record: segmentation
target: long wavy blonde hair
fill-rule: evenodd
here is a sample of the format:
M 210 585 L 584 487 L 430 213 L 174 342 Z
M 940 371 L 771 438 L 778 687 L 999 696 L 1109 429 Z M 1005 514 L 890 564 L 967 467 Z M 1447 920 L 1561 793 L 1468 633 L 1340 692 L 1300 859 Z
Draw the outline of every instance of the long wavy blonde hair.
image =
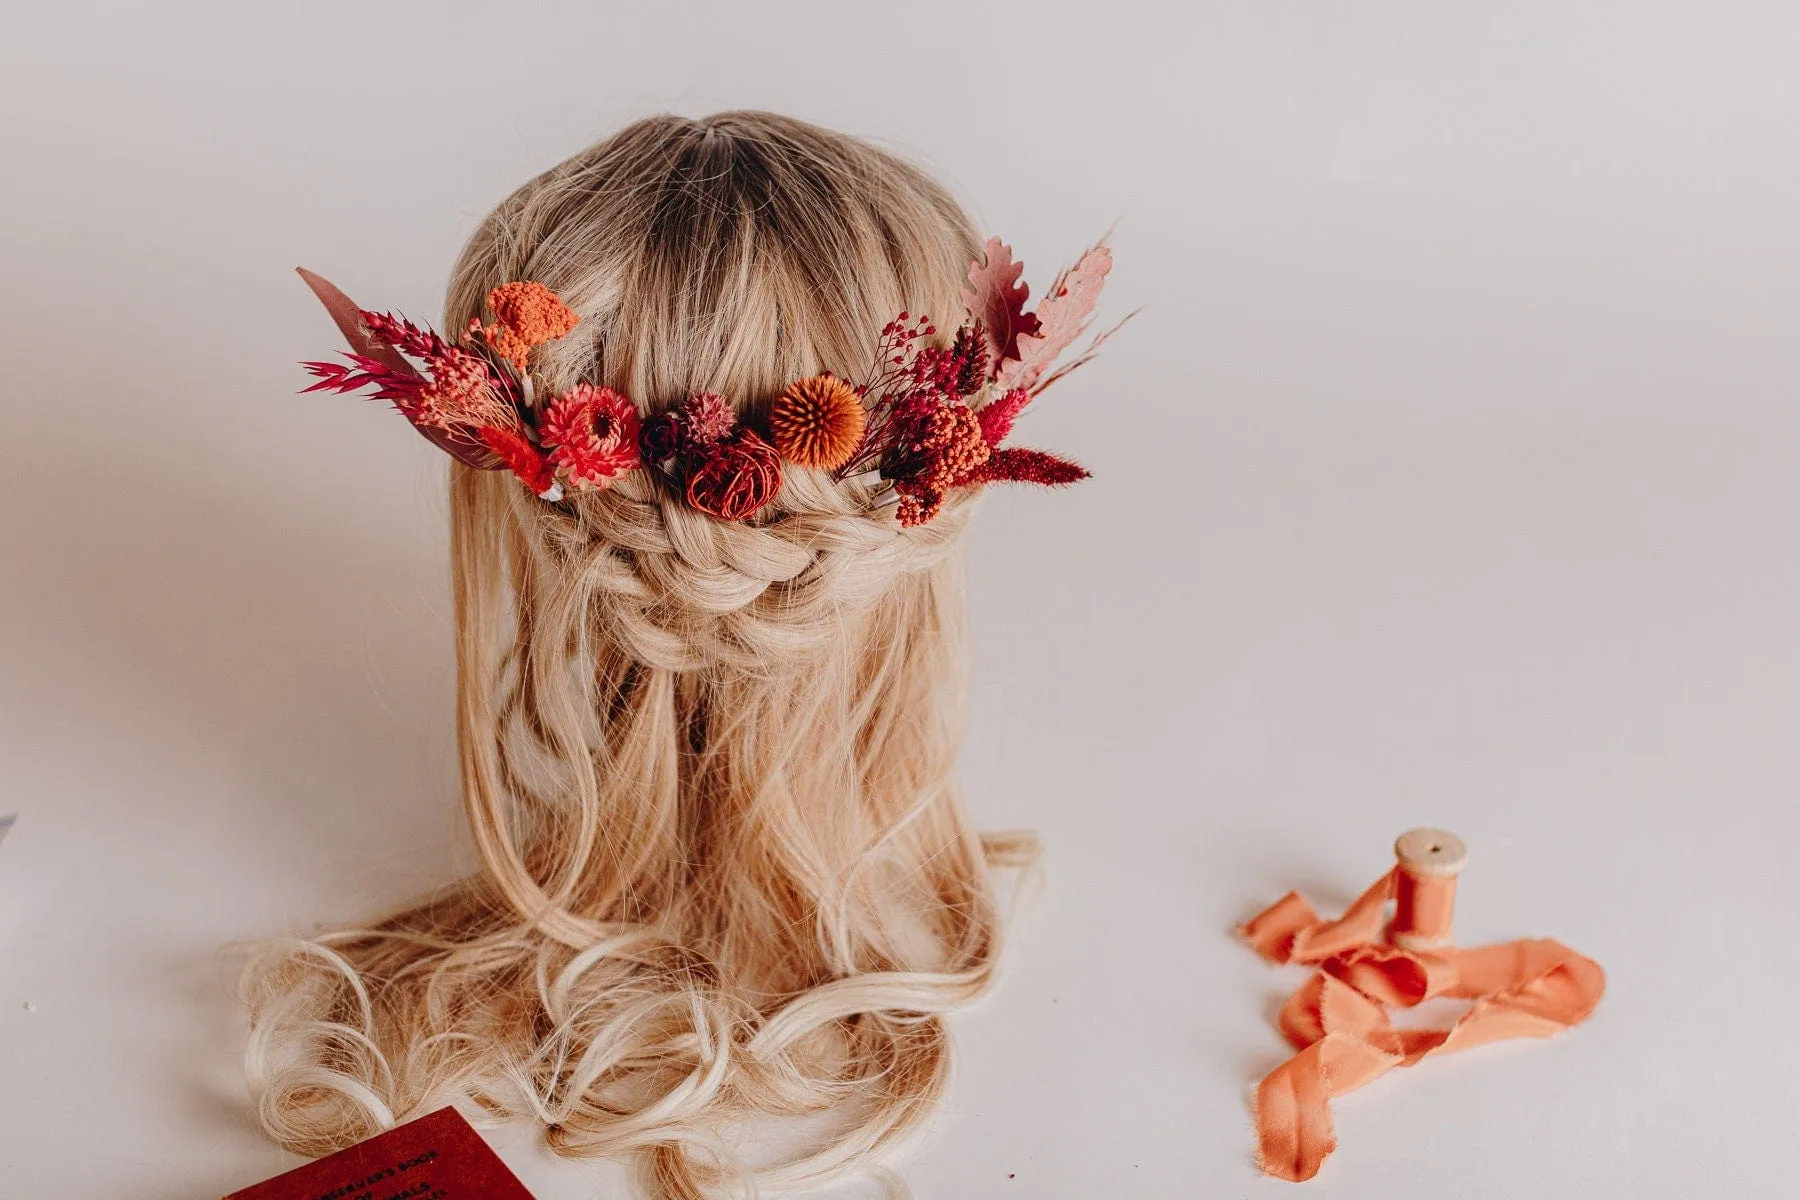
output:
M 776 504 L 752 525 L 701 516 L 641 472 L 557 507 L 537 500 L 508 475 L 455 467 L 451 492 L 461 786 L 481 870 L 369 926 L 264 946 L 244 976 L 254 1026 L 247 1064 L 262 1126 L 282 1146 L 322 1154 L 455 1099 L 540 1123 L 559 1154 L 636 1156 L 651 1195 L 682 1198 L 815 1185 L 877 1160 L 926 1118 L 947 1080 L 946 1013 L 982 995 L 992 980 L 1000 932 L 990 868 L 1028 861 L 1036 847 L 1027 835 L 976 835 L 951 783 L 961 724 L 963 597 L 956 549 L 969 504 L 955 501 L 931 524 L 902 530 L 861 485 L 791 468 Z M 664 116 L 635 124 L 524 185 L 489 216 L 459 259 L 448 295 L 445 328 L 463 328 L 494 285 L 529 278 L 558 291 L 582 318 L 576 333 L 549 347 L 541 372 L 556 387 L 603 380 L 654 412 L 710 390 L 753 412 L 790 380 L 826 370 L 858 378 L 874 357 L 882 324 L 903 310 L 955 316 L 978 238 L 956 203 L 922 172 L 860 141 L 767 113 L 728 113 L 697 121 Z M 726 1133 L 758 1118 L 815 1114 L 781 1153 L 747 1162 Z

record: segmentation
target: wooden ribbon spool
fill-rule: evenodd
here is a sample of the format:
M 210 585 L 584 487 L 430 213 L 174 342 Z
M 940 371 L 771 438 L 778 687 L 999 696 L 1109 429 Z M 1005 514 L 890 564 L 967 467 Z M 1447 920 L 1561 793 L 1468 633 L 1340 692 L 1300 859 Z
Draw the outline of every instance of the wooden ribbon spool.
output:
M 1395 911 L 1388 930 L 1389 941 L 1407 951 L 1430 951 L 1450 946 L 1457 877 L 1468 861 L 1468 850 L 1460 838 L 1444 830 L 1426 827 L 1409 830 L 1396 840 L 1394 849 L 1397 860 L 1394 882 Z
M 1267 1173 L 1293 1182 L 1311 1179 L 1336 1146 L 1329 1101 L 1390 1071 L 1432 1057 L 1508 1038 L 1550 1036 L 1585 1021 L 1604 992 L 1604 973 L 1596 962 L 1551 939 L 1529 939 L 1473 948 L 1456 948 L 1450 937 L 1456 879 L 1468 856 L 1462 840 L 1444 831 L 1426 828 L 1408 831 L 1395 842 L 1396 862 L 1334 919 L 1321 918 L 1299 894 L 1291 891 L 1242 926 L 1240 935 L 1268 961 L 1317 966 L 1315 973 L 1282 1007 L 1277 1024 L 1298 1052 L 1267 1075 L 1257 1087 L 1258 1160 Z M 1448 1028 L 1396 1027 L 1389 1019 L 1390 1010 L 1410 1009 L 1438 996 L 1475 1002 Z M 1395 910 L 1384 931 L 1384 915 L 1391 900 Z

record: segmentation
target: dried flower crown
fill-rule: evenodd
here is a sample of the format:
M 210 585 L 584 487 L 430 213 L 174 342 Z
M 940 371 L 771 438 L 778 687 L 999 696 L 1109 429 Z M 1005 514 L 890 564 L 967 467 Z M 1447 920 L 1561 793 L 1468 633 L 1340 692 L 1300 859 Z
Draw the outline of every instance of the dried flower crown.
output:
M 603 489 L 630 470 L 655 471 L 695 508 L 720 520 L 748 520 L 764 509 L 780 490 L 784 463 L 830 472 L 837 480 L 878 471 L 902 525 L 919 525 L 935 517 L 952 491 L 999 482 L 1067 484 L 1089 475 L 1078 463 L 1047 452 L 1003 445 L 1020 413 L 1046 388 L 1090 359 L 1112 329 L 1059 369 L 1055 362 L 1085 331 L 1113 259 L 1105 243 L 1092 247 L 1056 279 L 1034 313 L 1025 310 L 1029 292 L 1008 246 L 994 237 L 971 269 L 963 300 L 969 314 L 947 347 L 930 343 L 937 329 L 929 318 L 902 312 L 882 330 L 877 360 L 860 383 L 826 373 L 792 382 L 771 404 L 765 429 L 745 424 L 727 399 L 707 392 L 645 419 L 631 400 L 612 388 L 585 382 L 549 397 L 532 370 L 534 350 L 573 331 L 580 320 L 561 298 L 538 282 L 509 282 L 487 294 L 491 322 L 473 319 L 455 342 L 392 314 L 360 309 L 326 279 L 300 270 L 351 345 L 345 362 L 302 363 L 317 381 L 304 391 L 358 392 L 389 401 L 427 438 L 460 461 L 477 469 L 508 469 L 544 500 L 558 503 L 569 491 Z

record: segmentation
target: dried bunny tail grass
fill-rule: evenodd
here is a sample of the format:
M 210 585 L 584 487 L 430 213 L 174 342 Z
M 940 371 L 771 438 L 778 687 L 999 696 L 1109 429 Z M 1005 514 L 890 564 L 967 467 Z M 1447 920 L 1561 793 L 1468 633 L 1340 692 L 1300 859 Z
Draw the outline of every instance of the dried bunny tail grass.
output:
M 551 507 L 502 475 L 455 467 L 451 488 L 461 790 L 480 865 L 477 873 L 365 927 L 263 947 L 243 978 L 253 1022 L 248 1069 L 263 1129 L 287 1148 L 318 1155 L 451 1101 L 540 1124 L 558 1154 L 634 1158 L 647 1193 L 662 1200 L 761 1194 L 811 1187 L 878 1164 L 921 1127 L 947 1085 L 950 1049 L 944 1018 L 991 987 L 1001 928 L 990 871 L 1034 860 L 1029 834 L 976 835 L 951 783 L 961 724 L 963 597 L 957 543 L 970 503 L 958 494 L 932 524 L 907 530 L 869 507 L 868 485 L 795 466 L 754 524 L 712 521 L 641 471 Z M 697 122 L 665 116 L 640 123 L 539 177 L 502 204 L 473 239 L 453 277 L 445 328 L 464 328 L 500 282 L 531 278 L 558 292 L 581 318 L 573 334 L 531 352 L 553 393 L 586 379 L 637 398 L 648 416 L 710 391 L 757 409 L 792 379 L 861 369 L 894 311 L 958 313 L 960 287 L 978 242 L 958 207 L 922 173 L 858 141 L 768 114 L 731 113 Z M 738 1145 L 785 1145 L 786 1153 L 741 1154 Z

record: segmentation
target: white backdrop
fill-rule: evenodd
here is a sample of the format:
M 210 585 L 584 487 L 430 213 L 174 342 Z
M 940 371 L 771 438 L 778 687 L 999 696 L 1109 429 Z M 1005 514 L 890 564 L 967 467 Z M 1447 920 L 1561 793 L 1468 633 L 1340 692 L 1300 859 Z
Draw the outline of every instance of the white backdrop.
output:
M 961 1021 L 954 1094 L 903 1175 L 928 1200 L 1197 1196 L 1786 1197 L 1800 1137 L 1794 842 L 1800 831 L 1800 339 L 1800 11 L 1784 4 L 950 4 L 209 4 L 11 5 L 0 42 L 0 389 L 0 808 L 23 814 L 0 854 L 0 1196 L 207 1198 L 293 1164 L 250 1126 L 227 941 L 364 915 L 446 878 L 461 854 L 454 804 L 442 460 L 399 420 L 349 399 L 297 395 L 298 361 L 338 341 L 291 267 L 311 265 L 368 301 L 435 316 L 450 261 L 480 215 L 516 183 L 637 115 L 767 106 L 869 136 L 924 160 L 1020 251 L 1037 283 L 1117 220 L 1111 312 L 1146 312 L 1030 420 L 1029 439 L 1082 457 L 1097 478 L 1067 493 L 994 495 L 972 539 L 976 696 L 964 778 L 983 823 L 1041 829 L 1050 854 L 997 995 Z M 1394 833 L 1429 821 L 1471 842 L 1459 923 L 1464 941 L 1554 934 L 1607 966 L 1611 989 L 1591 1023 L 1555 1042 L 1498 1046 L 1394 1075 L 1337 1105 L 1341 1149 L 1303 1194 L 1255 1174 L 1246 1094 L 1284 1050 L 1269 1017 L 1300 975 L 1267 968 L 1228 935 L 1232 924 L 1295 884 L 1335 906 L 1383 868 Z M 624 1193 L 617 1170 L 557 1164 L 521 1132 L 497 1140 L 544 1200 Z

